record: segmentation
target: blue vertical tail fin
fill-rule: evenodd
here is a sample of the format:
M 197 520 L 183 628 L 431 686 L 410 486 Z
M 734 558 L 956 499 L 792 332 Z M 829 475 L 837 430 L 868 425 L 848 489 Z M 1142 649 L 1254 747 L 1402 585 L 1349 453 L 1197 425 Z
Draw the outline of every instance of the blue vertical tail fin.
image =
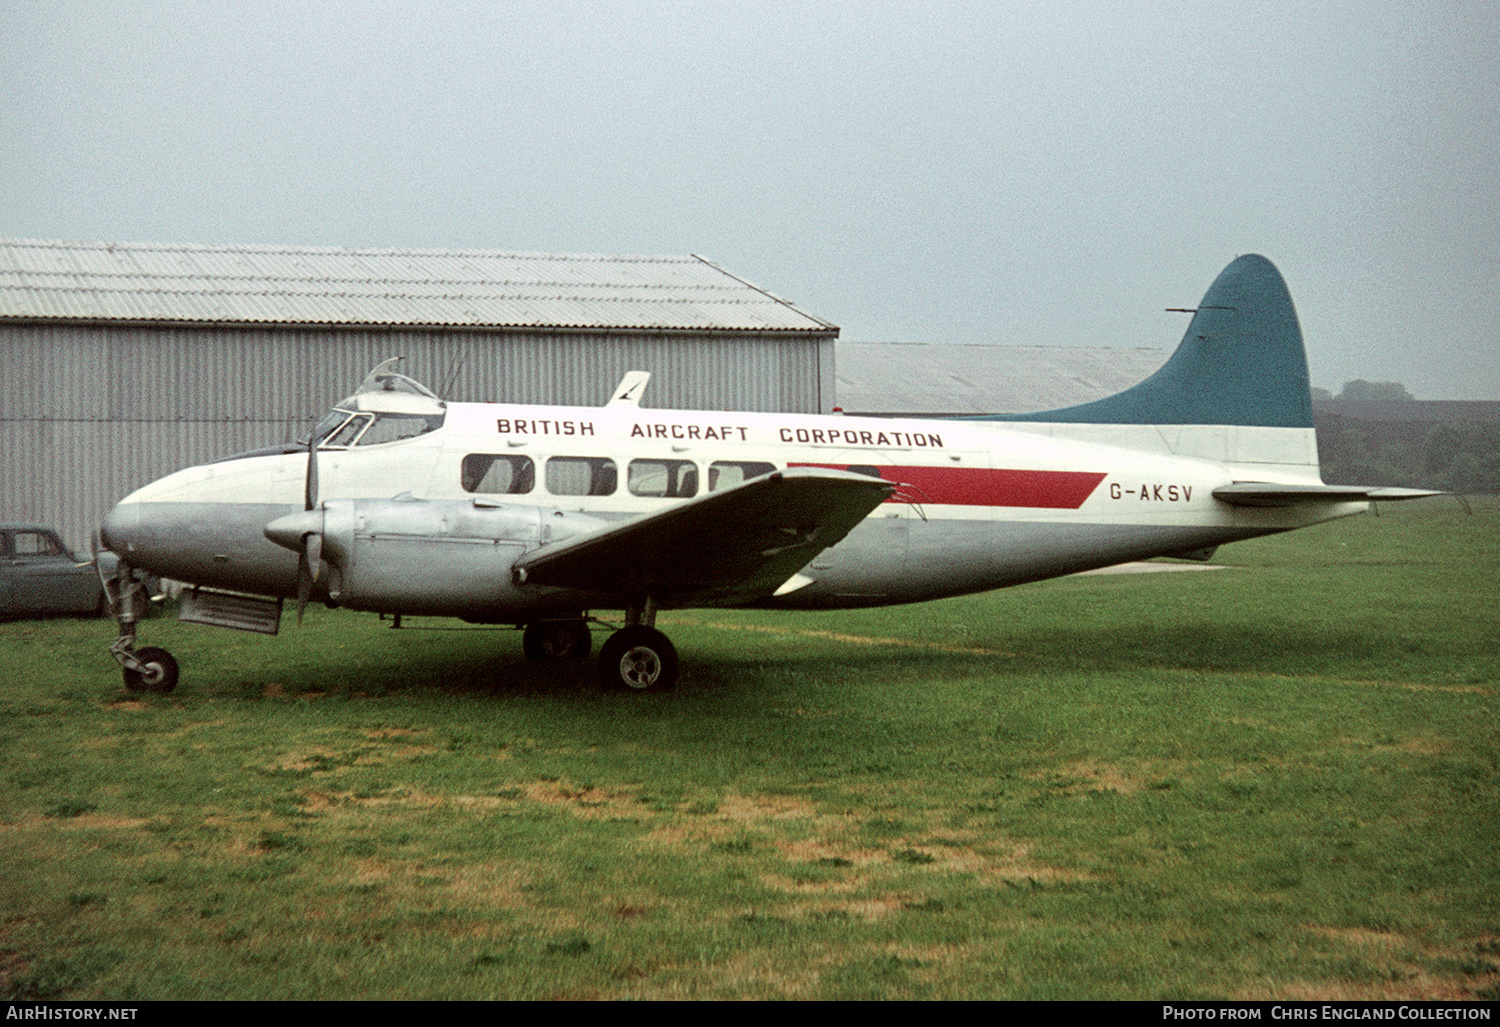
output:
M 975 420 L 1132 425 L 1229 425 L 1286 428 L 1314 427 L 1305 350 L 1297 317 L 1286 283 L 1272 263 L 1260 255 L 1237 257 L 1221 272 L 1205 294 L 1173 356 L 1150 378 L 1123 392 L 1090 403 L 1038 413 L 982 417 Z

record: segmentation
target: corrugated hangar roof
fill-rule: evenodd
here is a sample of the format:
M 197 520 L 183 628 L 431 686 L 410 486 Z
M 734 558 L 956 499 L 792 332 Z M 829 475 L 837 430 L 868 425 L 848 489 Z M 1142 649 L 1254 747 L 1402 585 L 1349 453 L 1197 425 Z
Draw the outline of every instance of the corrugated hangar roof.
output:
M 835 327 L 700 257 L 231 245 L 87 243 L 0 238 L 0 320 L 50 320 L 507 327 L 564 327 L 683 330 L 836 331 Z
M 1072 347 L 1030 347 L 991 345 L 839 342 L 837 346 L 836 402 L 846 413 L 923 415 L 1037 412 L 1095 400 L 1130 387 L 1154 373 L 1166 362 L 1170 351 L 1144 348 Z

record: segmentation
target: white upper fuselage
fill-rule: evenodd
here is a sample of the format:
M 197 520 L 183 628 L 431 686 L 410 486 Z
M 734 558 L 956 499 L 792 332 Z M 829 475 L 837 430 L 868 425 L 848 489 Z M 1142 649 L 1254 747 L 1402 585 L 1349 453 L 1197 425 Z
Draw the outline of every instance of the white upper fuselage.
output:
M 1133 428 L 779 414 L 656 410 L 623 403 L 591 408 L 447 403 L 441 427 L 413 437 L 343 448 L 326 444 L 318 452 L 319 501 L 398 497 L 577 512 L 608 522 L 640 516 L 773 470 L 799 466 L 831 467 L 879 476 L 897 485 L 896 492 L 846 538 L 803 569 L 812 584 L 787 596 L 784 605 L 837 606 L 909 601 L 980 590 L 1156 555 L 1190 551 L 1361 511 L 1363 503 L 1311 509 L 1245 509 L 1217 501 L 1211 491 L 1239 479 L 1290 482 L 1318 481 L 1311 430 L 1221 427 Z M 285 553 L 252 536 L 277 515 L 301 509 L 308 459 L 300 453 L 239 458 L 186 469 L 128 495 L 120 509 L 139 506 L 144 524 L 165 517 L 177 524 L 202 524 L 200 539 L 175 539 L 178 550 L 199 549 L 190 581 L 288 595 L 296 574 Z M 1172 451 L 1220 453 L 1231 460 L 1245 433 L 1256 433 L 1258 449 L 1277 453 L 1277 463 L 1254 466 L 1174 455 Z M 139 562 L 168 576 L 187 576 L 181 559 L 153 567 L 144 556 Z M 1086 441 L 1091 435 L 1148 449 Z
M 747 465 L 832 467 L 879 470 L 890 481 L 911 485 L 871 516 L 927 519 L 1007 519 L 1212 525 L 1240 524 L 1229 507 L 1212 499 L 1212 489 L 1243 477 L 1244 468 L 1209 460 L 1052 436 L 1060 428 L 1120 431 L 1113 427 L 781 414 L 651 410 L 627 405 L 588 408 L 449 403 L 442 428 L 412 438 L 356 447 L 319 447 L 321 498 L 389 498 L 406 492 L 416 499 L 468 499 L 477 496 L 619 518 L 649 512 L 695 493 L 737 482 Z M 123 503 L 185 502 L 224 504 L 300 503 L 307 462 L 305 454 L 289 453 L 250 457 L 187 468 L 133 492 Z M 525 491 L 500 491 L 465 474 L 465 461 L 478 455 L 530 462 L 533 479 Z M 660 479 L 646 472 L 681 463 L 692 464 L 698 487 L 664 497 Z M 1257 468 L 1256 481 L 1317 482 L 1316 467 L 1273 466 Z M 615 472 L 614 486 L 580 482 L 573 464 L 580 460 L 610 461 Z M 1301 431 L 1210 427 L 1185 429 L 1205 433 Z

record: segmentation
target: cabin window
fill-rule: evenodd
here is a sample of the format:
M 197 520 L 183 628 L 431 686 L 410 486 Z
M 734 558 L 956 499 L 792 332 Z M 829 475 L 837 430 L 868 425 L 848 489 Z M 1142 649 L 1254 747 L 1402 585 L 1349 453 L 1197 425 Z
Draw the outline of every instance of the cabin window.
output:
M 535 483 L 535 467 L 531 458 L 523 455 L 509 454 L 500 455 L 486 454 L 470 454 L 463 459 L 461 467 L 461 483 L 464 490 L 471 493 L 492 494 L 526 494 L 533 490 Z
M 698 489 L 698 468 L 692 461 L 676 460 L 639 459 L 631 461 L 628 467 L 627 487 L 631 494 L 639 496 L 670 498 L 685 498 L 694 496 Z
M 710 465 L 708 475 L 708 491 L 715 491 L 735 486 L 751 478 L 774 471 L 776 466 L 768 462 L 750 461 L 717 461 Z
M 618 475 L 617 466 L 613 459 L 598 457 L 560 456 L 550 458 L 546 465 L 546 487 L 548 492 L 560 496 L 611 495 L 616 491 Z

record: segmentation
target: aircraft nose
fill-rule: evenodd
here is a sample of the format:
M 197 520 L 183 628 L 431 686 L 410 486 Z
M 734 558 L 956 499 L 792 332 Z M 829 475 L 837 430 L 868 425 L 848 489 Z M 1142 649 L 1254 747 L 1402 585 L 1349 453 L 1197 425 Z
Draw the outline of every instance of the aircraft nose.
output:
M 120 503 L 108 512 L 101 523 L 100 536 L 103 545 L 120 556 L 127 556 L 133 544 L 138 538 L 140 526 L 140 513 L 138 503 Z

